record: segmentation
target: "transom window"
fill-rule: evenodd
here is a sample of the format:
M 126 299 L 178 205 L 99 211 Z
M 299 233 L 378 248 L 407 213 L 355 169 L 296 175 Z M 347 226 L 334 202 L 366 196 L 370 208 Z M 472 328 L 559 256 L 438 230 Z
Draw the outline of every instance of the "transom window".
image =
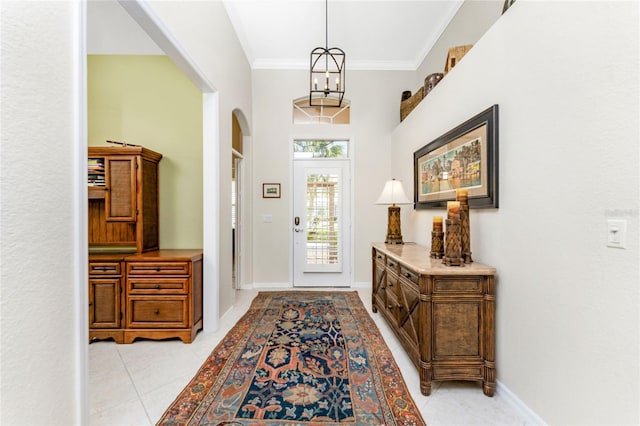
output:
M 349 158 L 348 141 L 346 140 L 294 140 L 293 147 L 293 159 L 316 159 L 321 158 L 342 159 Z

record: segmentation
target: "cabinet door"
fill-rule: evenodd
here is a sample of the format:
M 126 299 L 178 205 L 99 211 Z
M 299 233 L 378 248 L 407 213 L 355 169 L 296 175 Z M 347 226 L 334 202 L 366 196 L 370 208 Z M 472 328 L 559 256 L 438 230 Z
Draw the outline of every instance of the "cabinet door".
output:
M 402 269 L 398 284 L 398 329 L 404 336 L 412 350 L 407 349 L 412 357 L 419 359 L 420 320 L 419 315 L 420 296 L 417 282 L 417 275 L 416 273 Z
M 135 156 L 113 156 L 105 158 L 106 178 L 106 182 L 107 190 L 105 195 L 106 221 L 136 222 L 136 170 L 137 162 Z
M 483 355 L 483 335 L 484 331 L 483 316 L 483 308 L 484 298 L 482 292 L 483 285 L 481 277 L 461 277 L 438 277 L 434 278 L 432 312 L 433 360 L 438 361 L 443 360 L 474 361 L 481 362 Z
M 372 293 L 373 311 L 376 312 L 378 308 L 382 309 L 386 309 L 386 265 L 385 267 L 386 260 L 385 256 L 375 250 L 373 256 L 373 280 Z
M 89 328 L 119 328 L 121 319 L 121 278 L 89 278 Z

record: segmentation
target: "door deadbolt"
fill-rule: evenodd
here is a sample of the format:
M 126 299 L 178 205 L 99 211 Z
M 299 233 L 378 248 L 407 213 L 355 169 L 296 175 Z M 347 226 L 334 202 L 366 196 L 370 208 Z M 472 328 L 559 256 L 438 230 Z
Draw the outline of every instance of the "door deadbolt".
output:
M 296 216 L 294 219 L 294 223 L 297 227 L 300 223 L 300 218 Z

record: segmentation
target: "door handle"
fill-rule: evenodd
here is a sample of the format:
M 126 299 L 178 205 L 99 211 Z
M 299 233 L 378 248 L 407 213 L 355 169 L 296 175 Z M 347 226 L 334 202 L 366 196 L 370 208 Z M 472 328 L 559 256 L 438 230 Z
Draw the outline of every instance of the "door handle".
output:
M 298 232 L 302 232 L 305 230 L 302 228 L 294 228 L 294 231 L 300 233 Z

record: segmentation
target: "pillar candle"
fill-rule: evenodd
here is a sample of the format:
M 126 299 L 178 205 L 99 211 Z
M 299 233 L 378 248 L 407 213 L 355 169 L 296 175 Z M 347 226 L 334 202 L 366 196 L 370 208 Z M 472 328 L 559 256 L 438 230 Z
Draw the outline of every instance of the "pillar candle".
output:
M 451 201 L 447 202 L 447 218 L 450 219 L 455 219 L 453 218 L 459 219 L 460 217 L 460 202 L 458 201 Z
M 433 217 L 433 230 L 436 231 L 442 231 L 443 225 L 443 217 L 441 216 L 437 216 Z
M 459 201 L 468 199 L 468 191 L 464 189 L 459 189 L 457 190 L 456 191 L 456 199 Z

